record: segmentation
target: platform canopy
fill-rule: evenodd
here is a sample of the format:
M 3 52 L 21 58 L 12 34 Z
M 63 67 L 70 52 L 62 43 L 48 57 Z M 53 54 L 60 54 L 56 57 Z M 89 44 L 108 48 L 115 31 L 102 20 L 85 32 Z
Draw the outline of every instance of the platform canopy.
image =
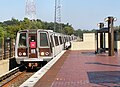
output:
M 106 27 L 107 28 L 102 28 L 99 30 L 97 30 L 97 33 L 108 33 L 108 28 Z

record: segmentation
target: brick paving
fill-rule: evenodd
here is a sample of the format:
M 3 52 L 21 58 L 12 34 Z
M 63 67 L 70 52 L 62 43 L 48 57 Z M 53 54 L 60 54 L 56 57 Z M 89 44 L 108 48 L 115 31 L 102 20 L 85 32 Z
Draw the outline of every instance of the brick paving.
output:
M 35 85 L 34 87 L 120 87 L 120 55 L 118 54 L 114 54 L 116 55 L 111 57 L 106 54 L 101 54 L 95 55 L 93 51 L 78 51 L 68 50 L 51 68 Z

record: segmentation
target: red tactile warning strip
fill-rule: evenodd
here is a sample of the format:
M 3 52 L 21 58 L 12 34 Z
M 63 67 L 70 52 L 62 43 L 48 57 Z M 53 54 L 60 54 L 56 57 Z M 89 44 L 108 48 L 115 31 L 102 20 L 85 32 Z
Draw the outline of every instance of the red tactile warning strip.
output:
M 51 68 L 35 85 L 34 87 L 120 87 L 120 55 L 116 54 L 116 55 L 111 57 L 104 54 L 95 55 L 94 52 L 90 51 L 66 51 L 66 52 Z

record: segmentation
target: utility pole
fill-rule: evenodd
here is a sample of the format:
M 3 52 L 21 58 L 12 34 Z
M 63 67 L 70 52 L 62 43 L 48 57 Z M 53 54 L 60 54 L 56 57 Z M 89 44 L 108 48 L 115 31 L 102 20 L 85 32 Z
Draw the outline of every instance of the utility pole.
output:
M 25 15 L 26 17 L 31 20 L 35 20 L 36 18 L 36 7 L 35 0 L 26 0 L 26 2 Z

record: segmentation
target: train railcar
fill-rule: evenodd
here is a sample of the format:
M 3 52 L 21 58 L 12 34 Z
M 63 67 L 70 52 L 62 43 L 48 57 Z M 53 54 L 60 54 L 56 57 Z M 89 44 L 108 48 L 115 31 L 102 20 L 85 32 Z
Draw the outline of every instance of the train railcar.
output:
M 65 46 L 64 47 L 65 43 L 64 38 L 66 38 L 66 39 L 67 40 L 67 37 L 64 37 L 66 36 L 65 35 L 58 33 L 56 33 L 50 30 L 35 29 L 32 29 L 28 30 L 22 30 L 17 33 L 16 41 L 15 50 L 15 57 L 18 64 L 24 63 L 25 64 L 27 65 L 25 66 L 31 67 L 35 66 L 35 67 L 39 66 L 40 61 L 49 61 L 57 55 L 63 50 Z M 65 41 L 67 42 L 68 42 L 68 41 Z

